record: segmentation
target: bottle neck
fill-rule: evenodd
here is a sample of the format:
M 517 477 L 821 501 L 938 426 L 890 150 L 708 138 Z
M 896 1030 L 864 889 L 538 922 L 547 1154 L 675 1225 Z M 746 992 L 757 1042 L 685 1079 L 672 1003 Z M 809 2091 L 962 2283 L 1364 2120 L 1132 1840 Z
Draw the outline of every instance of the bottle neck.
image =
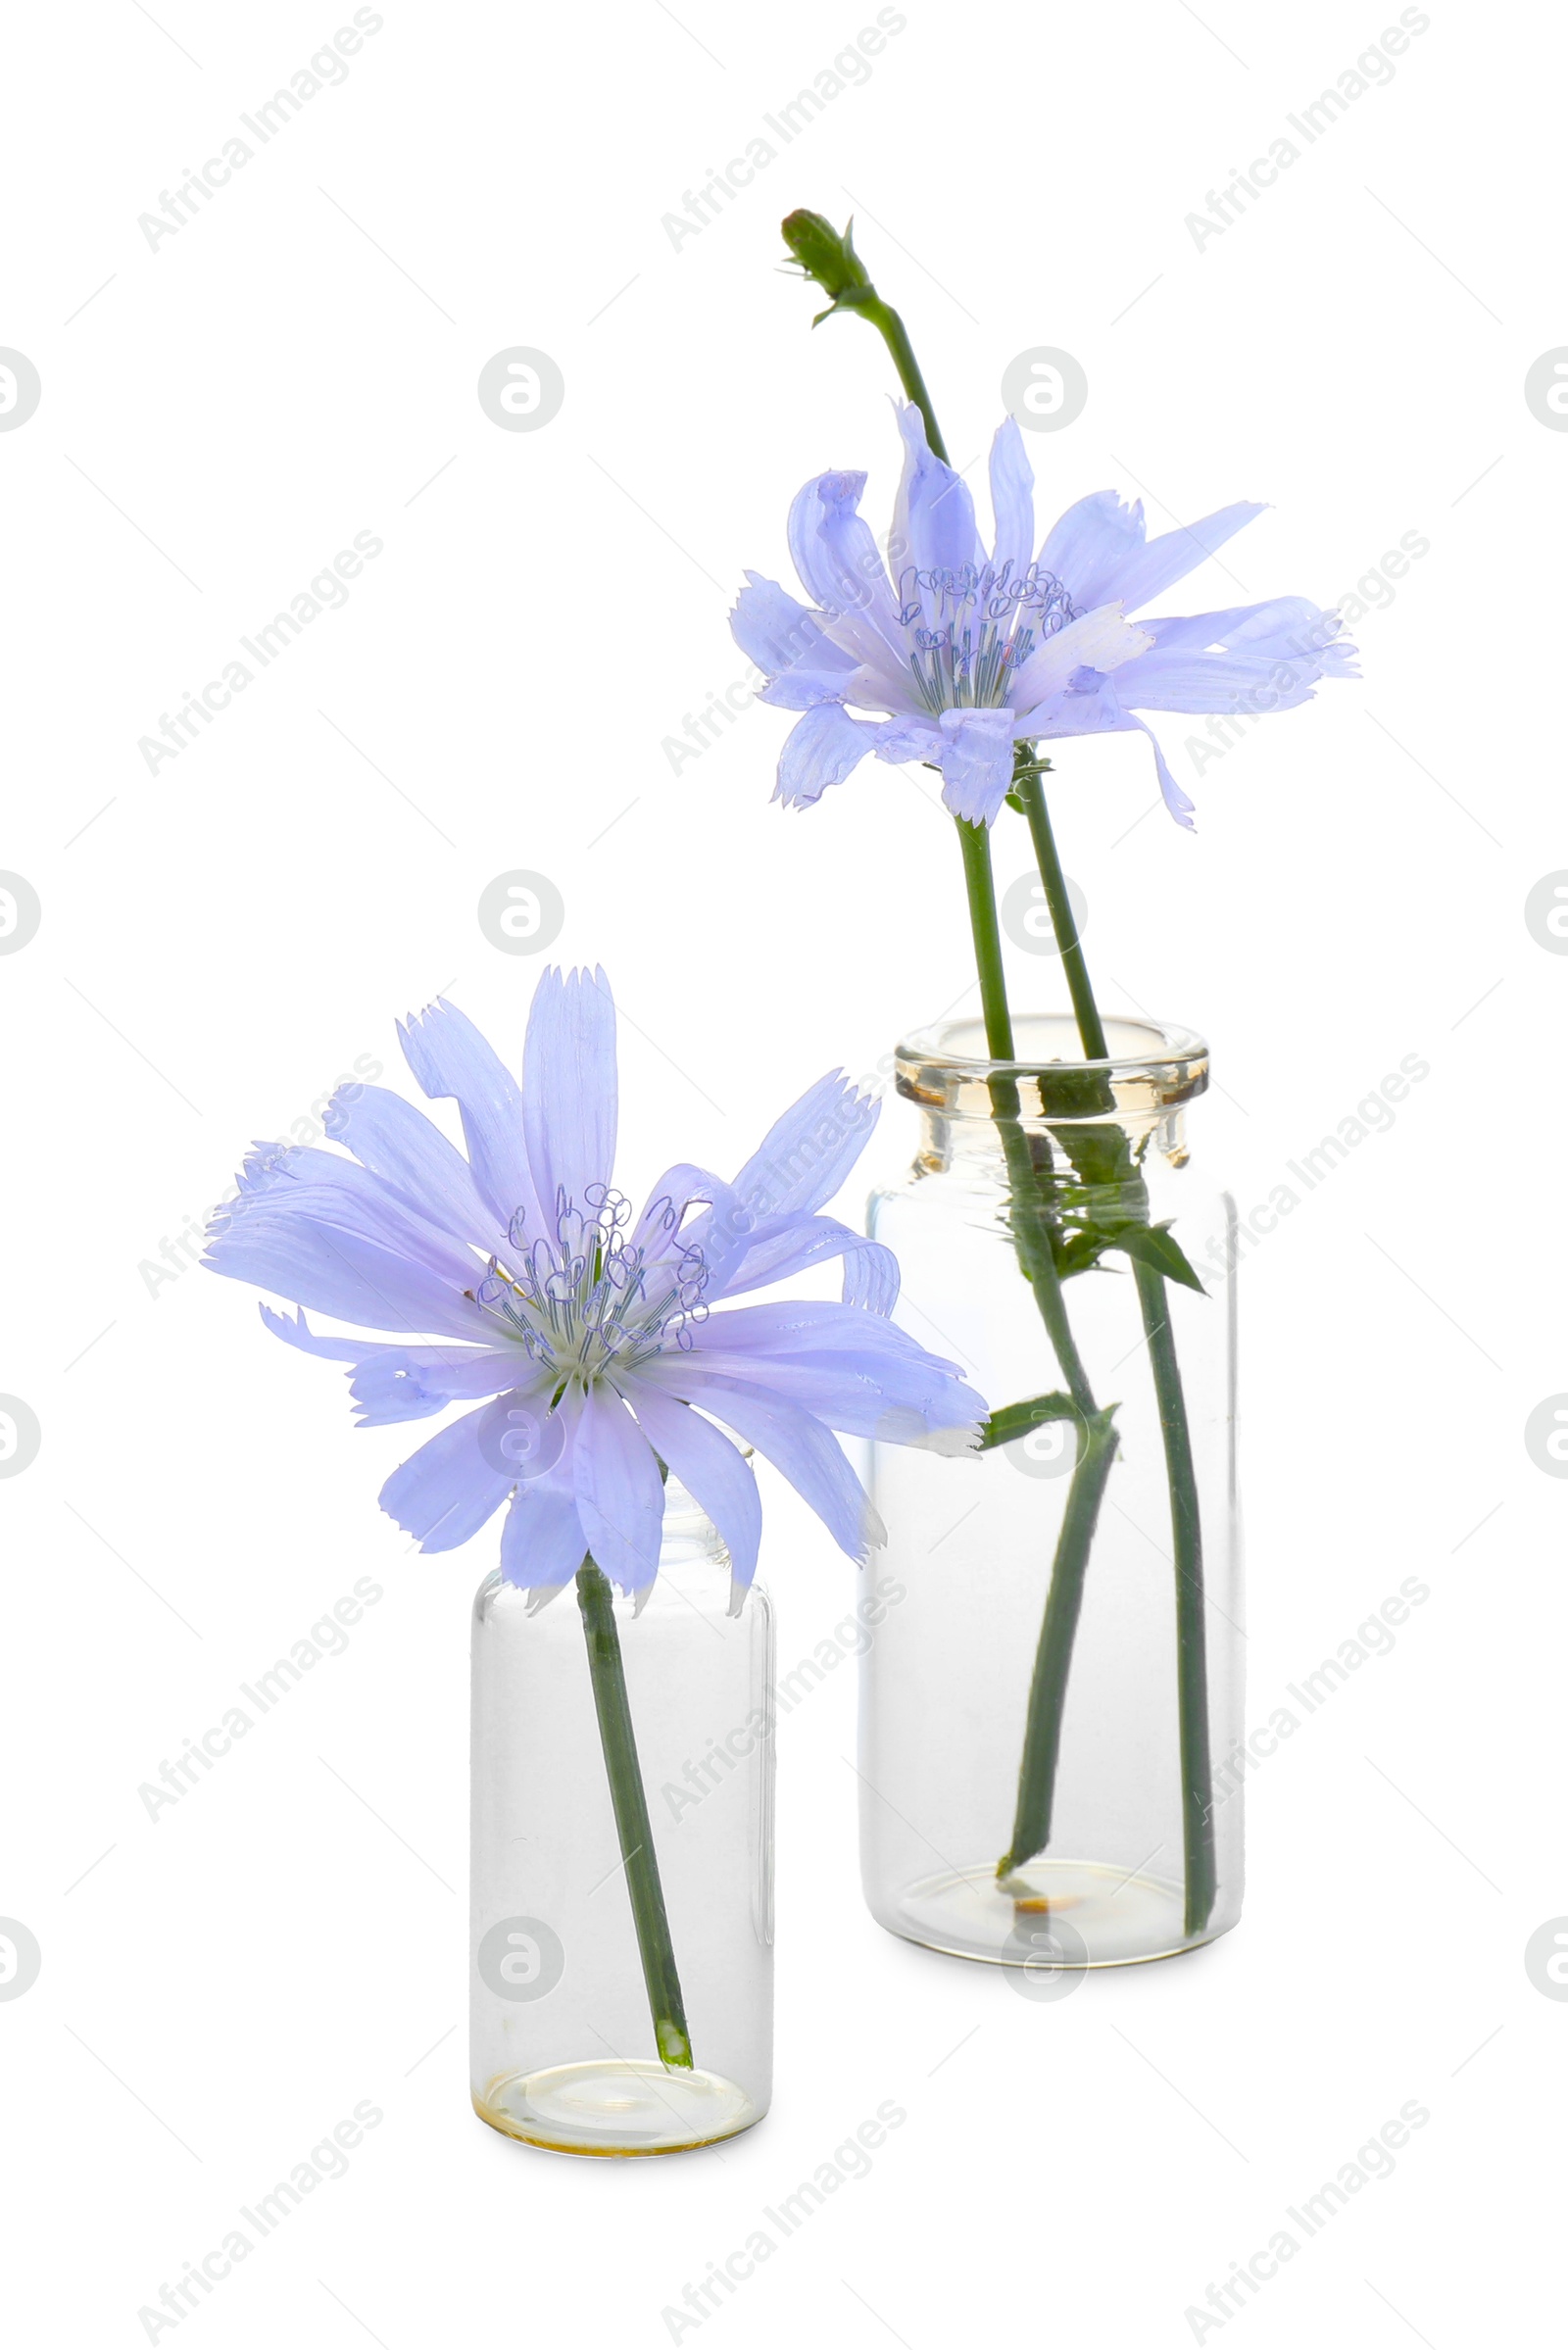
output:
M 1064 1177 L 1090 1181 L 1095 1174 L 1107 1175 L 1118 1161 L 1142 1171 L 1156 1157 L 1177 1169 L 1187 1164 L 1190 1156 L 1185 1112 L 1175 1106 L 1154 1116 L 1069 1120 L 1023 1116 L 1016 1120 L 1038 1163 L 1057 1167 Z M 966 1113 L 956 1116 L 923 1102 L 917 1164 L 923 1174 L 949 1173 L 1006 1184 L 1007 1165 L 1003 1133 L 996 1119 Z

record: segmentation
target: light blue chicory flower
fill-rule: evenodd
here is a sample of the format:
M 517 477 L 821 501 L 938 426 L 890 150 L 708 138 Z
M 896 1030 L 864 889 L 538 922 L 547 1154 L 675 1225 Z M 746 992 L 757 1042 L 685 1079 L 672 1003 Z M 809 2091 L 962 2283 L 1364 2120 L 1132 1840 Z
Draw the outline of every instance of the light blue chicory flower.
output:
M 887 1320 L 899 1289 L 892 1252 L 816 1211 L 842 1185 L 874 1126 L 878 1107 L 835 1071 L 787 1110 L 731 1184 L 687 1163 L 667 1169 L 639 1217 L 612 1187 L 617 1119 L 614 1009 L 605 974 L 546 972 L 532 1001 L 521 1086 L 463 1013 L 440 1002 L 399 1029 L 407 1058 L 426 1097 L 457 1101 L 467 1158 L 414 1105 L 384 1088 L 350 1084 L 328 1105 L 327 1134 L 354 1156 L 308 1147 L 260 1152 L 247 1163 L 237 1198 L 215 1217 L 207 1264 L 346 1323 L 401 1334 L 391 1343 L 324 1336 L 264 1305 L 266 1324 L 294 1346 L 348 1364 L 361 1425 L 428 1418 L 456 1402 L 481 1400 L 401 1464 L 381 1490 L 381 1506 L 429 1552 L 457 1548 L 510 1499 L 500 1557 L 510 1583 L 552 1590 L 569 1582 L 587 1551 L 628 1592 L 649 1587 L 657 1573 L 663 1504 L 661 1461 L 716 1524 L 740 1587 L 752 1580 L 761 1514 L 753 1468 L 716 1419 L 780 1469 L 858 1561 L 884 1536 L 831 1430 L 952 1450 L 972 1446 L 986 1407 L 956 1372 Z M 843 1259 L 843 1301 L 752 1302 L 712 1316 L 711 1307 L 833 1257 Z
M 926 761 L 942 768 L 944 804 L 970 823 L 993 823 L 1012 779 L 1014 743 L 1135 729 L 1150 738 L 1167 809 L 1191 830 L 1191 808 L 1139 710 L 1258 714 L 1309 700 L 1320 677 L 1355 675 L 1337 614 L 1292 597 L 1186 617 L 1129 620 L 1265 509 L 1246 501 L 1148 541 L 1141 503 L 1128 507 L 1108 490 L 1082 499 L 1062 515 L 1034 554 L 1033 476 L 1013 418 L 998 429 L 989 462 L 996 538 L 989 556 L 979 539 L 972 497 L 961 476 L 930 452 L 918 408 L 898 406 L 906 458 L 885 563 L 858 508 L 866 475 L 829 471 L 807 483 L 794 502 L 787 526 L 792 559 L 817 609 L 806 608 L 776 583 L 750 571 L 731 619 L 736 643 L 769 678 L 759 699 L 804 712 L 782 747 L 775 797 L 790 806 L 811 805 L 871 753 L 892 763 Z M 891 713 L 876 722 L 851 716 L 849 707 Z

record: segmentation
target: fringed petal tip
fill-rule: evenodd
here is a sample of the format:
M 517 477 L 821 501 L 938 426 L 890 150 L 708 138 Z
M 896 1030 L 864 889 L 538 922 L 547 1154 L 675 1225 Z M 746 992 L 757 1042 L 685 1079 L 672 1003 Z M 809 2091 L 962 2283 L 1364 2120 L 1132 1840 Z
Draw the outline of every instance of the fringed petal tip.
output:
M 970 1457 L 978 1459 L 982 1456 L 982 1422 L 973 1421 L 955 1426 L 931 1429 L 913 1441 L 913 1447 L 951 1458 Z
M 841 1109 L 858 1119 L 863 1118 L 867 1137 L 880 1115 L 882 1096 L 874 1080 L 867 1078 L 853 1078 L 840 1066 L 827 1071 L 820 1082 L 823 1087 L 836 1089 L 836 1097 Z
M 385 1513 L 401 1531 L 416 1536 L 415 1546 L 421 1554 L 428 1551 L 428 1543 L 416 1535 L 415 1528 L 393 1508 L 389 1508 L 383 1496 L 377 1503 L 384 1515 Z
M 445 998 L 439 996 L 428 1001 L 417 1008 L 410 1011 L 395 1024 L 399 1038 L 405 1040 L 437 1015 L 447 1013 L 455 1009 Z
M 886 1524 L 857 1477 L 855 1481 L 859 1490 L 860 1501 L 854 1529 L 854 1541 L 846 1541 L 839 1536 L 840 1546 L 857 1567 L 867 1566 L 872 1554 L 886 1546 L 888 1540 Z
M 415 1547 L 418 1554 L 428 1556 L 442 1555 L 460 1547 L 468 1540 L 473 1529 L 448 1533 L 438 1526 L 422 1537 L 417 1536 L 415 1528 L 381 1502 L 380 1507 L 404 1533 L 415 1536 Z
M 209 1227 L 210 1232 L 230 1224 L 237 1209 L 247 1201 L 272 1189 L 280 1182 L 293 1180 L 289 1162 L 301 1154 L 301 1147 L 267 1138 L 255 1138 L 250 1147 L 235 1179 L 235 1197 L 213 1212 Z

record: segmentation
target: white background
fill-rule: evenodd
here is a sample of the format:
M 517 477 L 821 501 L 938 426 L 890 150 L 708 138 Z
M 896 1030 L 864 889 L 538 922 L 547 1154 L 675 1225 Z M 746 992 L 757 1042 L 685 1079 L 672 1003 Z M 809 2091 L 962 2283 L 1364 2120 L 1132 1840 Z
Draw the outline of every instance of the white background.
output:
M 1186 2343 L 1202 2296 L 1409 2099 L 1431 2114 L 1398 2160 L 1215 2333 L 1270 2345 L 1520 2340 L 1531 2267 L 1558 2212 L 1542 2163 L 1568 2015 L 1526 1978 L 1526 1939 L 1568 1907 L 1559 1798 L 1562 1485 L 1526 1454 L 1526 1416 L 1562 1388 L 1561 959 L 1526 929 L 1526 894 L 1567 861 L 1556 710 L 1565 439 L 1526 407 L 1525 371 L 1567 338 L 1557 236 L 1563 33 L 1544 13 L 1436 5 L 1396 68 L 1308 147 L 1286 125 L 1398 18 L 1363 0 L 1290 12 L 1231 0 L 960 13 L 907 0 L 906 29 L 787 149 L 764 126 L 875 12 L 624 0 L 598 12 L 409 5 L 182 229 L 151 249 L 138 222 L 346 22 L 323 0 L 248 10 L 99 0 L 12 24 L 1 168 L 12 233 L 1 339 L 40 370 L 38 413 L 0 441 L 8 688 L 1 862 L 39 893 L 38 936 L 0 964 L 8 1281 L 0 1387 L 38 1414 L 38 1458 L 3 1485 L 5 1912 L 38 1937 L 40 1978 L 0 2011 L 16 2338 L 138 2343 L 138 2313 L 363 2099 L 385 2115 L 352 2159 L 173 2330 L 193 2343 L 665 2342 L 663 2311 L 887 2098 L 908 2116 L 875 2160 L 685 2341 Z M 864 253 L 907 317 L 959 465 L 989 445 L 1006 363 L 1041 344 L 1079 358 L 1091 398 L 1070 428 L 1030 436 L 1044 521 L 1089 489 L 1144 493 L 1156 528 L 1248 495 L 1272 509 L 1169 602 L 1182 610 L 1291 591 L 1334 603 L 1413 532 L 1431 548 L 1356 629 L 1366 679 L 1261 726 L 1195 782 L 1181 718 L 1162 729 L 1201 829 L 1169 824 L 1136 737 L 1061 747 L 1054 798 L 1103 1000 L 1200 1027 L 1218 1077 L 1192 1140 L 1248 1210 L 1405 1054 L 1431 1077 L 1250 1258 L 1243 1297 L 1251 1723 L 1413 1573 L 1432 1598 L 1254 1780 L 1245 1921 L 1206 1954 L 1091 1980 L 1058 2005 L 884 1936 L 857 1897 L 848 1671 L 782 1725 L 777 2105 L 763 2127 L 713 2154 L 609 2167 L 529 2154 L 472 2118 L 464 2058 L 467 1601 L 495 1547 L 421 1561 L 373 1504 L 405 1433 L 351 1434 L 341 1382 L 265 1339 L 245 1292 L 188 1269 L 151 1292 L 141 1267 L 221 1196 L 249 1140 L 287 1134 L 364 1054 L 403 1085 L 392 1021 L 444 989 L 514 1053 L 537 968 L 481 936 L 475 901 L 499 871 L 542 870 L 564 895 L 564 959 L 604 959 L 621 1001 L 626 1189 L 677 1155 L 728 1169 L 823 1067 L 871 1070 L 901 1031 L 963 1000 L 967 961 L 955 841 L 920 773 L 870 765 L 809 814 L 767 805 L 783 715 L 756 708 L 676 775 L 662 743 L 745 671 L 724 620 L 743 564 L 783 576 L 786 500 L 825 465 L 867 465 L 880 524 L 896 465 L 882 347 L 775 269 L 785 210 L 853 208 Z M 364 1574 L 386 1593 L 334 1657 L 156 1824 L 136 1790 Z M 136 744 L 363 530 L 383 554 L 190 748 L 150 774 Z M 782 1662 L 804 1655 L 853 1602 L 853 1570 L 764 1469 Z M 514 344 L 552 355 L 567 396 L 546 429 L 498 430 L 474 395 L 482 364 Z M 780 151 L 719 218 L 675 248 L 661 219 L 759 134 Z M 1200 247 L 1185 219 L 1283 134 L 1300 159 Z M 1057 965 L 1012 954 L 1015 1002 L 1057 1003 Z M 907 1156 L 913 1113 L 892 1102 L 866 1169 Z M 1024 869 L 1022 826 L 1003 817 L 1001 879 Z

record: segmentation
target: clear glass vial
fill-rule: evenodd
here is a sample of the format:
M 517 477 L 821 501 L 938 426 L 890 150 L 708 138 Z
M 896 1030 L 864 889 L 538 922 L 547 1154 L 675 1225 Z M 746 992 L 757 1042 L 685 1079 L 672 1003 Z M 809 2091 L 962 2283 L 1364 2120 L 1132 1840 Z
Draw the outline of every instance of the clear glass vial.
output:
M 510 2136 L 560 2152 L 624 2156 L 678 2151 L 728 2137 L 760 2120 L 770 2100 L 772 1963 L 772 1634 L 768 1601 L 756 1585 L 733 1607 L 728 1555 L 712 1526 L 674 1480 L 668 1483 L 660 1575 L 639 1607 L 601 1583 L 598 1636 L 617 1645 L 685 2032 L 659 2027 L 632 1901 L 647 1873 L 640 1851 L 629 1866 L 611 1790 L 590 1657 L 590 1607 L 570 1586 L 544 1604 L 491 1573 L 476 1593 L 472 1641 L 471 2078 L 479 2117 Z
M 890 1538 L 880 1565 L 903 1589 L 861 1663 L 860 1753 L 863 1882 L 869 1908 L 889 1931 L 945 1952 L 1034 1969 L 1110 1965 L 1164 1956 L 1211 1939 L 1236 1923 L 1242 1895 L 1242 1796 L 1236 1768 L 1243 1678 L 1235 1440 L 1234 1207 L 1189 1164 L 1187 1107 L 1207 1086 L 1207 1050 L 1196 1035 L 1132 1019 L 1107 1022 L 1108 1058 L 1085 1063 L 1070 1018 L 1019 1019 L 1014 1063 L 987 1060 L 979 1022 L 957 1021 L 900 1046 L 897 1090 L 922 1113 L 918 1152 L 908 1175 L 872 1197 L 868 1229 L 899 1254 L 904 1284 L 899 1317 L 922 1343 L 956 1358 L 994 1410 L 1069 1385 L 1018 1246 L 1019 1170 L 1056 1238 L 1059 1299 L 1101 1425 L 1076 1410 L 967 1461 L 889 1444 L 871 1446 L 871 1486 Z M 1203 1286 L 1202 1294 L 1163 1276 L 1136 1226 L 1168 1228 Z M 1099 1500 L 1093 1538 L 1076 1571 L 1064 1566 L 1074 1493 L 1080 1510 Z

